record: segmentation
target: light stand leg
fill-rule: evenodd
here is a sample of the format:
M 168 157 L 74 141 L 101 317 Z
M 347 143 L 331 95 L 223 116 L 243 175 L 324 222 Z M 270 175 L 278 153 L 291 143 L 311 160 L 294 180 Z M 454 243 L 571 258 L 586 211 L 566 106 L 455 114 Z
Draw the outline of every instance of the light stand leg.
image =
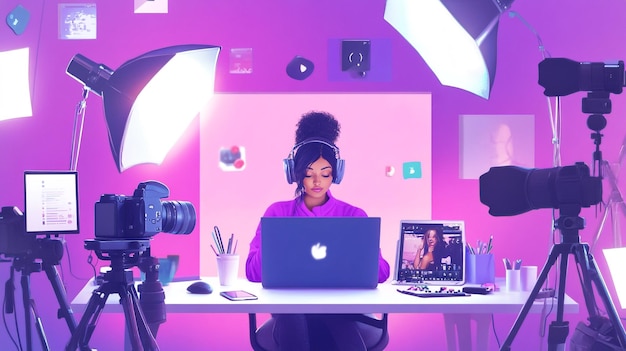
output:
M 611 209 L 611 213 L 613 228 L 614 242 L 614 246 L 615 248 L 622 247 L 621 233 L 619 217 L 619 211 L 618 207 L 621 203 L 614 202 L 612 205 Z M 623 201 L 622 204 L 623 206 Z
M 613 201 L 612 197 L 609 197 L 608 201 L 603 211 L 603 214 L 601 219 L 597 230 L 591 246 L 592 251 L 596 244 L 599 239 L 602 232 L 608 216 L 609 214 L 609 208 L 611 208 L 613 203 Z

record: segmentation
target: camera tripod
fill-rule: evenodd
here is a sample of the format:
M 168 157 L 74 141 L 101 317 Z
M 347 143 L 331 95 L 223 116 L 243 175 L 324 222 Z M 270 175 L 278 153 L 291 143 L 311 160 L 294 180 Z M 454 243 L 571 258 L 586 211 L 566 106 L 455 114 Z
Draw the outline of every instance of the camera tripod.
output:
M 626 333 L 600 273 L 586 243 L 581 243 L 579 239 L 578 230 L 583 228 L 584 220 L 578 216 L 581 206 L 561 206 L 561 212 L 565 207 L 566 215 L 561 215 L 557 221 L 556 228 L 560 230 L 562 238 L 562 242 L 554 245 L 533 289 L 518 316 L 509 334 L 501 347 L 501 351 L 510 350 L 513 341 L 546 279 L 549 272 L 559 258 L 560 263 L 559 268 L 559 279 L 557 293 L 557 311 L 556 320 L 550 323 L 548 337 L 548 351 L 560 350 L 559 346 L 564 344 L 569 332 L 569 322 L 563 319 L 565 286 L 569 254 L 573 255 L 582 277 L 581 285 L 585 302 L 592 328 L 596 327 L 596 323 L 603 323 L 604 317 L 600 316 L 596 302 L 593 288 L 595 287 L 598 294 L 602 301 L 612 327 L 615 341 L 621 350 L 626 350 Z
M 132 350 L 137 351 L 159 351 L 155 338 L 159 324 L 165 321 L 164 295 L 161 284 L 158 280 L 158 260 L 149 256 L 149 240 L 118 241 L 100 240 L 85 240 L 85 249 L 94 250 L 99 258 L 111 261 L 111 269 L 103 275 L 103 283 L 93 291 L 83 316 L 80 321 L 66 347 L 66 351 L 76 350 L 77 346 L 82 350 L 86 347 L 95 329 L 97 321 L 104 308 L 110 294 L 118 294 L 124 311 L 127 335 L 129 336 Z M 134 284 L 133 272 L 128 268 L 139 266 L 142 271 L 146 269 L 146 282 L 139 285 L 139 290 L 142 294 L 141 302 Z M 148 314 L 144 314 L 142 305 L 149 307 Z M 144 293 L 147 293 L 148 299 L 144 300 Z
M 7 302 L 5 309 L 5 313 L 14 313 L 15 299 L 13 294 L 14 288 L 13 280 L 15 271 L 21 272 L 21 277 L 20 282 L 22 293 L 27 350 L 29 351 L 33 350 L 32 335 L 32 321 L 31 316 L 33 317 L 42 349 L 49 350 L 49 346 L 41 320 L 36 308 L 35 301 L 31 296 L 30 289 L 30 277 L 31 273 L 44 270 L 52 286 L 60 306 L 58 314 L 59 318 L 64 318 L 68 326 L 71 334 L 77 326 L 70 305 L 68 302 L 65 289 L 60 278 L 56 267 L 62 258 L 63 254 L 63 250 L 62 243 L 58 240 L 47 238 L 38 238 L 32 242 L 38 247 L 30 248 L 32 252 L 40 252 L 42 257 L 36 257 L 32 254 L 23 254 L 15 255 L 12 264 L 10 278 L 5 287 L 6 292 Z M 88 345 L 86 350 L 89 350 Z

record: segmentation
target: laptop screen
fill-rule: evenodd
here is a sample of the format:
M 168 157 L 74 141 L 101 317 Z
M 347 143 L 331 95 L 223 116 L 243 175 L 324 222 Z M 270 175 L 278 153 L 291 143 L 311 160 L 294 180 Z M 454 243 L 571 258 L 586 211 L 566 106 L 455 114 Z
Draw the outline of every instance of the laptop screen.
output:
M 377 217 L 262 217 L 261 221 L 262 235 L 261 239 L 262 259 L 262 283 L 264 288 L 375 288 L 378 282 L 380 239 L 380 227 L 381 219 Z
M 456 221 L 442 220 L 438 221 L 426 220 L 402 220 L 400 229 L 399 248 L 396 261 L 396 283 L 420 283 L 438 285 L 462 285 L 465 280 L 465 249 L 464 221 Z

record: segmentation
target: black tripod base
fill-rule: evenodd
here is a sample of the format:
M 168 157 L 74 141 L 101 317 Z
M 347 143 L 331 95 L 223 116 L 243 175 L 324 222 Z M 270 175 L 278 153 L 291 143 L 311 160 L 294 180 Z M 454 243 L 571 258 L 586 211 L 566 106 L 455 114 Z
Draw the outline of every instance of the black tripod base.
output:
M 573 241 L 553 245 L 547 261 L 540 274 L 537 281 L 500 350 L 510 350 L 513 341 L 536 298 L 541 287 L 544 283 L 551 268 L 559 260 L 559 283 L 557 293 L 557 312 L 556 319 L 550 326 L 548 337 L 548 351 L 559 351 L 565 343 L 569 332 L 569 323 L 563 320 L 566 276 L 569 254 L 573 255 L 580 272 L 583 294 L 590 321 L 593 327 L 596 320 L 605 320 L 614 332 L 613 345 L 614 349 L 606 350 L 623 350 L 626 345 L 626 333 L 602 278 L 588 249 L 588 244 Z M 607 318 L 599 316 L 599 309 L 594 297 L 594 288 L 603 303 Z M 575 351 L 599 351 L 604 349 L 592 349 L 580 348 Z
M 589 326 L 582 322 L 579 322 L 571 338 L 569 348 L 570 351 L 624 351 L 625 349 L 617 346 L 618 342 L 616 336 L 616 331 L 612 326 L 609 320 L 604 318 L 595 322 L 591 322 Z
M 149 327 L 140 305 L 138 295 L 134 283 L 132 271 L 126 270 L 113 270 L 106 273 L 104 283 L 94 291 L 88 303 L 84 314 L 66 347 L 65 351 L 73 351 L 77 349 L 85 350 L 95 329 L 96 324 L 110 294 L 114 293 L 119 295 L 125 316 L 126 328 L 131 344 L 133 351 L 158 351 L 159 349 L 155 339 Z
M 549 327 L 548 338 L 548 344 L 549 346 L 548 351 L 556 351 L 563 348 L 560 346 L 565 345 L 567 337 L 569 333 L 569 321 L 557 321 L 552 322 Z

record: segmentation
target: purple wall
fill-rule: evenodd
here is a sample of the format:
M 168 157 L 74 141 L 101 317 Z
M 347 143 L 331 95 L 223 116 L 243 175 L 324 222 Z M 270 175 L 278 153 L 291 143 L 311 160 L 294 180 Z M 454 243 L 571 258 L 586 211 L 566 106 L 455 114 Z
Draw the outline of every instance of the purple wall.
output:
M 433 218 L 465 218 L 470 243 L 493 234 L 496 259 L 523 257 L 526 264 L 543 266 L 551 244 L 551 210 L 543 209 L 512 217 L 491 217 L 479 201 L 477 180 L 459 179 L 458 115 L 465 114 L 535 114 L 535 167 L 552 167 L 552 140 L 546 99 L 537 83 L 537 65 L 541 59 L 535 35 L 519 19 L 503 16 L 499 27 L 498 70 L 489 101 L 456 89 L 441 86 L 416 52 L 383 19 L 384 1 L 328 0 L 221 1 L 209 0 L 170 1 L 168 14 L 133 14 L 133 1 L 103 1 L 97 3 L 98 25 L 96 40 L 57 40 L 58 1 L 34 1 L 23 4 L 31 13 L 31 22 L 23 35 L 16 36 L 5 26 L 0 27 L 0 51 L 30 46 L 33 118 L 0 121 L 1 178 L 0 205 L 23 207 L 22 176 L 26 169 L 68 169 L 74 106 L 80 100 L 81 86 L 64 73 L 68 62 L 77 52 L 114 69 L 129 59 L 156 48 L 185 43 L 222 45 L 215 89 L 222 92 L 432 92 Z M 69 298 L 73 297 L 91 274 L 82 240 L 93 237 L 93 204 L 102 193 L 130 194 L 141 180 L 157 179 L 171 187 L 171 198 L 199 203 L 198 139 L 197 126 L 190 128 L 186 143 L 179 144 L 162 167 L 140 166 L 118 175 L 110 154 L 100 98 L 92 94 L 89 100 L 80 160 L 78 165 L 81 199 L 81 235 L 66 238 L 69 252 L 63 260 L 62 271 Z M 511 7 L 533 25 L 551 55 L 582 61 L 606 61 L 626 58 L 624 42 L 626 3 L 618 0 L 593 1 L 537 1 L 519 0 Z M 161 349 L 200 349 L 239 350 L 248 348 L 246 315 L 178 315 L 170 314 L 158 337 Z M 338 39 L 365 39 L 379 40 L 390 47 L 391 79 L 365 81 L 329 79 L 328 69 L 337 65 L 328 63 L 329 44 Z M 563 98 L 562 166 L 581 160 L 590 165 L 594 148 L 581 106 L 582 92 Z M 42 272 L 31 275 L 33 296 L 37 302 L 52 349 L 62 349 L 70 336 L 66 324 L 55 318 L 57 306 L 49 282 Z M 408 343 L 422 344 L 414 335 L 428 324 L 442 337 L 428 348 L 444 349 L 442 318 L 438 315 L 393 316 L 390 321 L 390 350 L 405 350 Z M 153 254 L 160 255 L 163 247 L 186 254 L 179 273 L 197 274 L 198 250 L 183 250 L 198 245 L 197 230 L 189 236 L 157 235 L 153 242 Z M 624 98 L 612 95 L 613 107 L 601 146 L 605 159 L 614 161 L 626 130 Z M 103 314 L 90 345 L 99 349 L 121 349 L 123 317 Z M 254 73 L 250 75 L 228 74 L 230 48 L 253 47 Z M 315 73 L 305 81 L 292 80 L 284 74 L 287 62 L 297 54 L 316 62 Z M 530 315 L 513 346 L 537 345 L 539 340 L 537 315 Z M 580 233 L 582 242 L 592 240 L 599 222 L 593 209 L 584 209 L 581 215 L 586 218 L 586 229 Z M 496 332 L 502 342 L 516 316 L 495 315 Z M 576 273 L 572 266 L 567 278 L 567 293 L 580 302 L 582 297 Z M 577 315 L 567 315 L 572 333 L 577 322 L 587 317 L 586 310 Z M 609 247 L 612 242 L 610 226 L 601 237 L 599 247 Z M 20 2 L 8 0 L 0 4 L 3 17 Z M 599 250 L 596 259 L 605 278 L 609 276 Z M 0 345 L 11 344 L 4 329 L 0 334 Z M 9 263 L 0 272 L 0 279 L 8 279 Z M 498 264 L 496 274 L 503 277 L 503 268 Z

